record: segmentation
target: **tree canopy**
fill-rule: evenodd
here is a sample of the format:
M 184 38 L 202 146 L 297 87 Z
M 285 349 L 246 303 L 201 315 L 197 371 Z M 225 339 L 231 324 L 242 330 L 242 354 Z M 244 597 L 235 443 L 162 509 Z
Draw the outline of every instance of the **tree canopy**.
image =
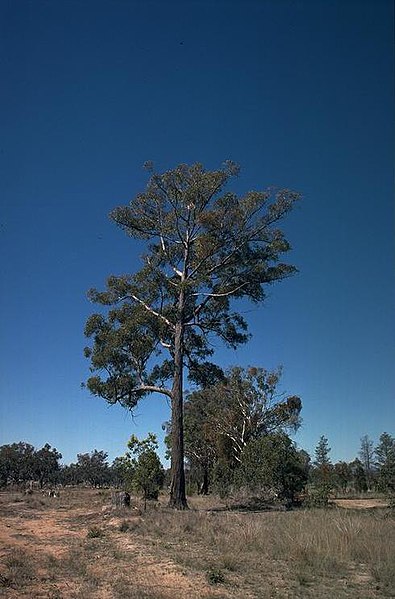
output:
M 211 338 L 217 336 L 232 348 L 248 340 L 246 320 L 232 307 L 232 300 L 245 298 L 257 303 L 265 299 L 265 287 L 296 273 L 296 268 L 281 261 L 281 256 L 291 248 L 278 224 L 292 208 L 299 195 L 289 190 L 251 191 L 240 197 L 224 189 L 229 180 L 238 174 L 238 166 L 228 160 L 220 170 L 208 171 L 201 164 L 181 165 L 162 174 L 152 173 L 145 191 L 136 195 L 129 205 L 116 208 L 110 214 L 111 219 L 130 236 L 148 241 L 141 269 L 134 273 L 108 277 L 106 291 L 90 290 L 89 297 L 94 302 L 111 307 L 107 315 L 94 314 L 87 321 L 85 334 L 94 341 L 84 352 L 91 361 L 92 375 L 86 383 L 90 391 L 110 403 L 118 403 L 132 409 L 141 397 L 150 392 L 158 392 L 170 397 L 172 406 L 172 475 L 170 505 L 179 508 L 186 507 L 183 455 L 183 374 L 186 367 L 189 379 L 197 384 L 207 384 L 218 376 L 220 369 L 208 360 L 213 353 Z
M 380 435 L 379 442 L 375 450 L 376 458 L 376 462 L 379 472 L 379 485 L 382 490 L 388 492 L 395 493 L 395 439 L 389 433 L 385 432 Z
M 0 447 L 0 486 L 10 483 L 25 483 L 32 480 L 37 480 L 42 488 L 46 484 L 55 482 L 58 476 L 60 467 L 59 462 L 62 456 L 58 451 L 47 443 L 39 450 L 35 449 L 31 444 L 24 442 L 19 442 L 8 445 L 4 445 Z
M 300 413 L 302 405 L 300 398 L 296 396 L 288 396 L 277 389 L 282 372 L 281 368 L 271 371 L 262 368 L 252 367 L 246 368 L 232 367 L 213 385 L 187 394 L 184 409 L 185 453 L 187 458 L 190 475 L 199 486 L 202 493 L 207 493 L 213 467 L 220 461 L 225 462 L 232 468 L 242 462 L 242 454 L 246 446 L 250 442 L 274 433 L 295 430 L 300 426 Z M 171 423 L 167 423 L 166 427 L 168 432 L 167 443 L 171 446 Z

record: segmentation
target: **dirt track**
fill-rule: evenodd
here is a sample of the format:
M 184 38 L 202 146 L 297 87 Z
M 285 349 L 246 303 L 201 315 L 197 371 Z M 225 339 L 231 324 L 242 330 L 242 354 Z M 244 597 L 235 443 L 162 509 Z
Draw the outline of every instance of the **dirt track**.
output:
M 123 517 L 115 516 L 110 506 L 97 506 L 97 510 L 89 510 L 54 499 L 45 499 L 45 504 L 36 509 L 31 507 L 40 497 L 17 502 L 8 500 L 6 494 L 1 494 L 0 547 L 0 596 L 9 599 L 45 598 L 52 599 L 69 598 L 88 599 L 92 597 L 99 599 L 108 599 L 116 597 L 157 599 L 197 599 L 216 596 L 216 592 L 208 585 L 203 576 L 188 577 L 184 571 L 170 560 L 163 561 L 145 546 L 134 543 L 130 535 L 126 536 L 118 530 Z M 99 527 L 104 533 L 104 538 L 87 538 L 88 530 Z M 15 563 L 11 568 L 6 566 L 12 558 Z M 10 568 L 14 573 L 14 580 L 10 575 Z

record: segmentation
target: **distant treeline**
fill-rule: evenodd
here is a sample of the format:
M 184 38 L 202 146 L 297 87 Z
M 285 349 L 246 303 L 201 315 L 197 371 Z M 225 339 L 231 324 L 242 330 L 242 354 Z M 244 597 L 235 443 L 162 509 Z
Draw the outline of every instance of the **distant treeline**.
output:
M 353 461 L 332 463 L 328 439 L 321 435 L 313 456 L 297 446 L 289 435 L 300 427 L 301 399 L 295 395 L 287 396 L 277 391 L 282 369 L 272 371 L 254 367 L 247 368 L 232 367 L 221 380 L 208 387 L 189 393 L 184 400 L 184 443 L 186 482 L 189 493 L 216 493 L 223 497 L 245 496 L 294 504 L 303 498 L 314 505 L 325 505 L 331 493 L 395 492 L 395 439 L 384 431 L 376 444 L 366 435 L 362 437 L 358 455 Z M 107 453 L 95 449 L 91 452 L 78 454 L 76 463 L 60 465 L 61 454 L 48 444 L 38 450 L 28 443 L 20 442 L 0 447 L 0 486 L 23 485 L 34 480 L 40 485 L 71 485 L 114 486 L 129 491 L 141 492 L 145 498 L 156 498 L 162 485 L 170 485 L 170 472 L 165 473 L 156 451 L 158 447 L 155 435 L 150 433 L 146 439 L 140 440 L 133 435 L 128 443 L 126 453 L 109 464 Z M 173 425 L 169 422 L 163 426 L 167 433 L 165 439 L 169 455 L 172 449 Z
M 200 453 L 187 435 L 186 453 L 188 457 L 186 467 L 188 493 L 218 493 L 224 497 L 241 493 L 268 500 L 283 500 L 293 504 L 302 496 L 308 496 L 311 503 L 318 505 L 327 502 L 330 493 L 363 493 L 369 491 L 395 493 L 395 438 L 386 432 L 381 435 L 376 446 L 367 435 L 361 438 L 361 446 L 358 456 L 351 462 L 341 461 L 333 464 L 330 457 L 331 450 L 326 437 L 322 435 L 312 457 L 303 449 L 299 449 L 284 431 L 268 432 L 248 441 L 239 453 L 231 442 L 224 442 L 227 437 L 218 433 L 217 442 L 206 446 L 200 437 Z M 157 446 L 155 435 L 151 434 L 140 442 L 134 435 L 130 439 L 126 453 L 109 463 L 107 453 L 95 449 L 91 452 L 78 454 L 76 463 L 65 465 L 60 464 L 62 455 L 48 444 L 37 450 L 26 441 L 0 446 L 0 484 L 2 488 L 13 485 L 26 487 L 34 481 L 39 487 L 61 485 L 88 485 L 96 487 L 111 486 L 142 492 L 145 498 L 156 498 L 159 490 L 169 479 L 169 473 L 164 471 L 156 452 Z M 166 442 L 171 444 L 171 432 Z

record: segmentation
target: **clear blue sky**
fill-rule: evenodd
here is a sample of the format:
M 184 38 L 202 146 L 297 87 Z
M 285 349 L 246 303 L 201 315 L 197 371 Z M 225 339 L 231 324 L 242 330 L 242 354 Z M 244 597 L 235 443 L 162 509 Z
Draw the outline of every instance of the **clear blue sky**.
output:
M 0 444 L 24 440 L 41 447 L 47 441 L 62 451 L 65 462 L 75 461 L 77 453 L 103 448 L 112 458 L 123 453 L 128 436 L 154 431 L 162 437 L 161 424 L 170 416 L 167 402 L 159 396 L 142 401 L 133 419 L 122 408 L 111 408 L 79 388 L 90 366 L 83 356 L 85 320 L 96 309 L 85 298 L 90 286 L 102 287 L 108 274 L 136 271 L 142 246 L 130 240 L 107 219 L 108 212 L 143 189 L 148 178 L 140 166 L 151 159 L 159 170 L 197 161 L 215 169 L 227 158 L 240 163 L 243 172 L 234 185 L 238 192 L 275 185 L 302 191 L 303 201 L 285 224 L 294 249 L 289 259 L 300 268 L 300 275 L 273 288 L 265 306 L 247 313 L 254 339 L 233 353 L 218 345 L 217 360 L 221 365 L 252 364 L 269 368 L 284 364 L 283 390 L 302 396 L 304 425 L 295 439 L 311 453 L 322 433 L 329 438 L 333 460 L 355 458 L 362 434 L 377 440 L 383 430 L 395 434 L 394 368 L 395 348 L 394 214 L 393 3 L 386 0 L 157 1 L 95 0 L 0 0 L 1 217 L 0 222 L 1 280 L 0 308 L 1 320 Z

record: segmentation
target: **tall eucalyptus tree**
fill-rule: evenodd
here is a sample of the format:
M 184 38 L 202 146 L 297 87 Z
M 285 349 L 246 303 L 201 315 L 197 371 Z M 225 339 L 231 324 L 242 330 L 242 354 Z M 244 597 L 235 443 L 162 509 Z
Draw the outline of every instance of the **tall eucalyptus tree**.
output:
M 245 298 L 259 304 L 265 299 L 265 287 L 294 273 L 296 268 L 280 261 L 280 256 L 291 248 L 277 224 L 291 209 L 299 195 L 289 190 L 250 192 L 241 197 L 223 190 L 229 180 L 238 174 L 238 167 L 228 160 L 220 170 L 208 171 L 201 164 L 181 165 L 162 174 L 152 173 L 145 191 L 136 195 L 129 205 L 115 208 L 109 217 L 130 236 L 148 241 L 141 269 L 136 273 L 109 277 L 105 291 L 90 290 L 89 297 L 94 302 L 111 307 L 107 317 L 96 313 L 87 320 L 85 332 L 94 342 L 84 351 L 91 361 L 92 376 L 86 383 L 90 391 L 110 403 L 119 403 L 131 410 L 146 393 L 157 392 L 170 398 L 172 431 L 170 505 L 179 509 L 187 508 L 185 492 L 183 430 L 183 396 L 185 367 L 190 380 L 203 385 L 218 373 L 218 368 L 206 359 L 213 354 L 211 338 L 216 335 L 232 348 L 248 340 L 247 324 L 241 314 L 232 310 L 231 301 Z

